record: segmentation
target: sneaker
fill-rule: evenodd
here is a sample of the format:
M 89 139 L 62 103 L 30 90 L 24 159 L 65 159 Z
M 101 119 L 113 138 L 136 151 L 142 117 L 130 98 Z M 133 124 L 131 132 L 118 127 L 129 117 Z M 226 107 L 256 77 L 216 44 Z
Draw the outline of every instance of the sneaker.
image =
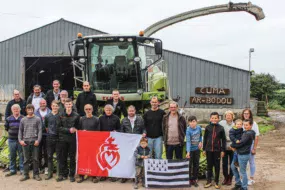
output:
M 62 176 L 60 176 L 55 180 L 58 182 L 60 182 L 64 180 Z
M 27 180 L 31 178 L 28 176 L 24 176 L 19 180 L 22 182 Z
M 192 186 L 193 185 L 195 186 L 193 187 L 198 187 L 199 186 L 197 182 L 197 180 L 193 180 Z
M 53 176 L 48 174 L 45 178 L 45 180 L 48 180 L 52 178 L 52 177 Z
M 204 186 L 204 188 L 208 188 L 212 186 L 212 183 L 208 181 Z
M 74 177 L 70 177 L 70 182 L 75 182 L 75 178 Z
M 42 180 L 40 176 L 38 175 L 36 175 L 32 178 L 35 179 L 37 181 L 41 181 Z
M 44 170 L 45 175 L 48 175 L 48 169 L 47 166 Z
M 230 190 L 240 190 L 241 189 L 241 185 L 236 185 Z
M 138 189 L 138 184 L 136 182 L 134 185 L 134 189 Z
M 217 182 L 215 185 L 215 189 L 220 189 L 220 186 Z
M 121 183 L 126 183 L 128 179 L 124 178 L 122 178 L 121 181 Z
M 254 180 L 250 179 L 248 181 L 248 185 L 250 186 L 254 184 L 256 182 Z
M 79 180 L 77 180 L 77 183 L 82 183 L 84 180 L 84 176 L 79 176 Z
M 9 172 L 11 173 L 7 173 L 5 176 L 5 177 L 9 177 L 17 174 L 16 172 Z
M 107 177 L 100 177 L 100 181 L 106 181 L 107 179 Z
M 113 177 L 109 180 L 112 182 L 116 182 L 117 180 L 118 179 Z

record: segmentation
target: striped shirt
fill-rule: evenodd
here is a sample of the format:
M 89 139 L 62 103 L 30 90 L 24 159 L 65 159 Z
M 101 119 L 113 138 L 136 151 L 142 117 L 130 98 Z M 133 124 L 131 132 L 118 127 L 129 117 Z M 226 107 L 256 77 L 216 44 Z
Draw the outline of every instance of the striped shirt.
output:
M 29 141 L 29 142 L 38 140 L 40 143 L 42 136 L 42 126 L 40 118 L 36 116 L 32 116 L 34 117 L 24 117 L 20 122 L 19 132 L 18 137 L 19 141 L 23 140 L 24 141 Z
M 20 114 L 18 118 L 16 118 L 12 115 L 8 117 L 7 116 L 5 126 L 5 130 L 8 131 L 8 138 L 11 139 L 18 139 L 18 136 L 20 121 L 25 117 L 21 115 Z

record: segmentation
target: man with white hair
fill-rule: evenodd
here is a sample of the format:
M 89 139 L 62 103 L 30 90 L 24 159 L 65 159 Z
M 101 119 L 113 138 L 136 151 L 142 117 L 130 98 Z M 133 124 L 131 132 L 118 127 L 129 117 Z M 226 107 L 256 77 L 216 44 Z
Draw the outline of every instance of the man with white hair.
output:
M 18 134 L 19 130 L 20 122 L 23 117 L 25 117 L 20 114 L 21 107 L 17 104 L 15 104 L 11 106 L 12 115 L 6 118 L 5 129 L 8 133 L 8 142 L 10 154 L 9 156 L 10 162 L 9 167 L 10 171 L 11 172 L 5 175 L 7 177 L 18 174 L 17 173 L 17 166 L 16 161 L 17 155 L 18 153 L 19 161 L 19 168 L 21 173 L 23 173 L 23 162 L 24 158 L 23 156 L 22 147 L 19 142 L 18 139 Z
M 42 139 L 39 146 L 39 167 L 42 173 L 44 173 L 43 172 L 45 168 L 45 173 L 48 174 L 48 167 L 47 169 L 48 157 L 47 152 L 46 139 L 47 133 L 46 128 L 44 124 L 45 122 L 45 117 L 52 111 L 47 107 L 47 103 L 45 99 L 41 99 L 39 103 L 40 104 L 40 108 L 37 109 L 35 113 L 35 115 L 39 117 L 41 119 L 42 129 Z M 42 158 L 44 158 L 44 162 L 42 165 Z
M 11 108 L 14 104 L 18 104 L 20 107 L 20 114 L 25 116 L 26 114 L 25 109 L 26 105 L 26 101 L 24 100 L 20 97 L 20 93 L 18 89 L 17 91 L 16 88 L 13 92 L 13 98 L 12 100 L 8 102 L 5 113 L 5 119 L 10 116 L 12 115 L 12 111 Z
M 59 108 L 59 113 L 61 114 L 65 112 L 65 108 L 64 104 L 66 99 L 68 99 L 68 92 L 66 90 L 62 90 L 60 93 L 60 97 Z M 77 112 L 77 110 L 74 104 L 72 104 L 72 110 L 73 112 Z

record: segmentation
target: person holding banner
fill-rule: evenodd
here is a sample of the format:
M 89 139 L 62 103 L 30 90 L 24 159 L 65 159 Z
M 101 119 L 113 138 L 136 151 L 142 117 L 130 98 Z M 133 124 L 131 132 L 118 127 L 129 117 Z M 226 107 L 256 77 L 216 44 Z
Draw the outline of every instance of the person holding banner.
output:
M 136 115 L 136 110 L 134 106 L 132 105 L 131 105 L 127 108 L 128 116 L 123 119 L 121 123 L 121 132 L 125 133 L 138 134 L 142 134 L 143 137 L 147 136 L 146 135 L 145 127 L 144 126 L 144 122 L 143 118 L 139 115 Z M 121 183 L 124 183 L 128 180 L 125 178 L 124 177 L 121 181 Z
M 69 174 L 70 182 L 75 182 L 75 178 L 76 156 L 76 132 L 78 128 L 79 124 L 79 120 L 80 118 L 78 114 L 74 112 L 73 112 L 72 108 L 73 104 L 71 99 L 67 98 L 64 104 L 65 108 L 65 112 L 60 116 L 58 128 L 59 141 L 58 143 L 60 155 L 59 156 L 59 176 L 57 180 L 59 182 L 64 180 L 67 179 L 67 170 L 68 166 L 67 161 L 68 156 L 70 158 L 69 169 L 70 169 Z
M 79 130 L 90 131 L 100 131 L 100 122 L 98 117 L 92 115 L 93 111 L 93 106 L 91 104 L 87 104 L 84 106 L 85 116 L 81 117 L 79 123 Z M 79 181 L 78 179 L 77 183 L 82 183 L 84 180 L 84 175 L 79 175 Z M 99 178 L 95 177 L 93 177 L 92 180 L 93 183 L 97 183 L 99 182 Z
M 100 131 L 121 131 L 120 126 L 120 121 L 119 117 L 113 114 L 114 110 L 113 106 L 109 104 L 106 104 L 104 108 L 104 114 L 99 118 L 100 124 Z M 112 183 L 117 181 L 117 178 L 111 178 Z M 99 179 L 101 180 L 99 181 L 104 181 L 108 178 L 103 177 Z

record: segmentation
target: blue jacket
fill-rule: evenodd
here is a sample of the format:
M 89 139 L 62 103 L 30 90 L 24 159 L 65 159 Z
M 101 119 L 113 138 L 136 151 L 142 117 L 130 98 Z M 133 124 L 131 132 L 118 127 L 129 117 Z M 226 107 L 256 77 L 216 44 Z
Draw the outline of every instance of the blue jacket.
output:
M 142 160 L 141 156 L 148 156 L 150 159 L 151 155 L 151 152 L 149 148 L 150 147 L 143 148 L 140 146 L 139 145 L 135 151 L 134 155 L 136 159 L 136 163 L 134 164 L 137 166 L 141 166 L 141 168 L 144 164 L 143 163 L 143 158 Z
M 189 126 L 187 127 L 186 134 L 186 151 L 188 152 L 198 150 L 198 146 L 201 141 L 202 143 L 202 129 L 198 124 L 195 129 L 194 129 Z
M 40 110 L 39 112 L 40 109 L 40 108 L 36 110 L 35 115 L 40 118 L 42 126 L 42 135 L 46 136 L 47 132 L 46 134 L 46 129 L 44 121 L 40 114 Z M 47 109 L 47 112 L 46 117 L 50 112 L 51 114 L 51 110 L 49 108 L 45 108 Z
M 237 140 L 241 140 L 241 139 L 243 132 L 243 128 L 234 128 L 234 127 L 230 129 L 229 133 L 229 137 L 233 144 L 237 144 L 236 143 Z

